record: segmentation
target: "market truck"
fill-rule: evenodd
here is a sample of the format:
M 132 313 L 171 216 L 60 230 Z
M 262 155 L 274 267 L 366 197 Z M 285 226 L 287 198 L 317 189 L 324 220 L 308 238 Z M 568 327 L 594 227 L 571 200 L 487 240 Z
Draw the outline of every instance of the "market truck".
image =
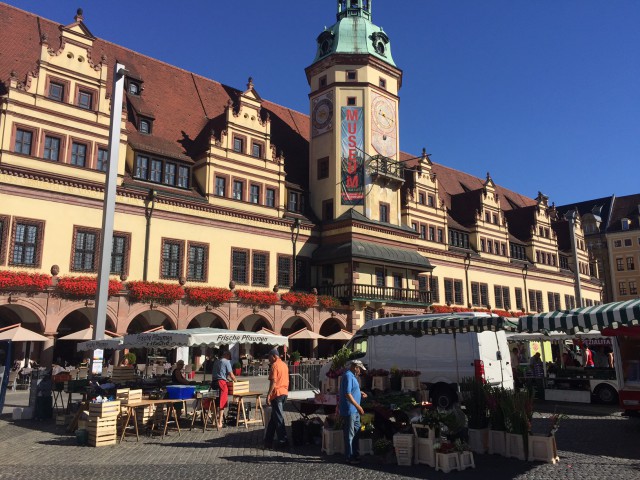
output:
M 614 356 L 617 348 L 619 355 L 615 359 L 615 366 L 617 375 L 620 380 L 620 386 L 618 391 L 619 403 L 622 409 L 628 412 L 635 412 L 640 413 L 640 326 L 630 326 L 632 327 L 608 328 L 603 329 L 602 334 L 611 338 L 615 347 L 614 350 Z
M 505 332 L 501 329 L 473 332 L 465 332 L 464 324 L 476 329 L 485 322 L 491 327 L 500 317 L 479 313 L 470 312 L 446 315 L 438 314 L 383 318 L 368 321 L 354 336 L 347 345 L 366 365 L 368 369 L 407 369 L 420 371 L 420 381 L 427 384 L 433 404 L 447 408 L 457 399 L 458 383 L 465 377 L 481 378 L 488 384 L 513 389 L 513 377 Z M 446 318 L 454 327 L 436 332 L 431 326 Z M 393 330 L 393 334 L 375 333 L 386 329 Z M 412 326 L 422 324 L 419 331 Z

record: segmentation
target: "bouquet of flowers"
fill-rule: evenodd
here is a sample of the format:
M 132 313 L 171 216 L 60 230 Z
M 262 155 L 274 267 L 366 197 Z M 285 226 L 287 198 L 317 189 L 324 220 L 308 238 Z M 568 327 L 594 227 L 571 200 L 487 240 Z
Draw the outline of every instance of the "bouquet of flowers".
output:
M 554 412 L 554 414 L 549 417 L 548 417 L 550 422 L 549 425 L 549 436 L 553 436 L 557 431 L 561 420 L 568 418 L 568 416 L 564 414 L 559 414 Z
M 380 376 L 384 377 L 389 375 L 389 371 L 384 369 L 373 369 L 368 371 L 368 375 L 372 377 L 379 376 Z
M 453 453 L 457 451 L 455 444 L 447 441 L 444 441 L 436 447 L 436 451 L 437 453 L 448 454 Z
M 405 370 L 400 370 L 400 376 L 403 377 L 416 377 L 420 376 L 421 371 L 412 370 L 409 369 Z

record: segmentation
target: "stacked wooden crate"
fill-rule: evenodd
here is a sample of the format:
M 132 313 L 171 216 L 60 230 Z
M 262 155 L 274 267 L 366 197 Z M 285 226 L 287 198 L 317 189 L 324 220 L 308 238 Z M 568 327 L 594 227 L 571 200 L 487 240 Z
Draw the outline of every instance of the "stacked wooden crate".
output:
M 137 379 L 133 366 L 114 366 L 111 378 L 112 383 L 117 385 L 121 384 L 125 384 L 128 382 L 135 382 Z
M 135 408 L 135 412 L 139 430 L 145 428 L 150 423 L 154 416 L 155 407 L 151 405 L 152 406 L 141 406 Z M 124 404 L 128 403 L 133 404 L 142 401 L 142 389 L 133 390 L 126 388 L 116 390 L 116 398 Z M 122 429 L 125 421 L 127 412 L 125 408 L 121 408 L 122 414 L 118 423 L 118 430 L 119 436 L 122 432 Z M 131 420 L 129 423 L 130 429 L 133 425 Z
M 120 400 L 100 403 L 93 403 L 89 405 L 89 416 L 87 421 L 88 441 L 89 445 L 96 447 L 116 444 L 117 434 L 117 419 L 120 412 Z

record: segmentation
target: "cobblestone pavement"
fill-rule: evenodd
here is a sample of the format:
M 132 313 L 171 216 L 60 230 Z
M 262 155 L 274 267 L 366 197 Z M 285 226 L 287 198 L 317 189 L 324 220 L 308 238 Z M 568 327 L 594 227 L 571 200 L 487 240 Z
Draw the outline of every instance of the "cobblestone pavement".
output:
M 640 479 L 640 419 L 622 417 L 612 408 L 593 406 L 569 406 L 558 404 L 557 411 L 570 412 L 569 418 L 563 421 L 557 435 L 560 463 L 555 465 L 507 459 L 496 455 L 476 455 L 476 469 L 444 474 L 424 465 L 409 467 L 379 464 L 374 457 L 365 457 L 359 466 L 346 465 L 340 455 L 328 456 L 320 453 L 320 445 L 293 447 L 286 451 L 273 451 L 261 449 L 263 428 L 225 428 L 220 431 L 184 430 L 180 437 L 175 431 L 163 440 L 158 437 L 141 437 L 139 444 L 130 436 L 120 445 L 97 448 L 77 446 L 75 436 L 64 433 L 63 427 L 56 427 L 53 421 L 12 421 L 6 413 L 0 420 L 0 479 L 14 480 L 29 479 L 63 480 L 75 479 L 196 479 L 216 476 L 230 480 L 237 478 L 315 479 L 319 478 L 350 479 L 394 479 L 398 478 L 437 479 L 453 475 L 457 479 L 473 478 L 502 479 L 512 478 L 525 479 Z M 300 416 L 289 407 L 286 415 L 288 424 Z M 542 404 L 537 410 L 554 411 L 554 405 Z M 541 418 L 535 418 L 534 429 L 545 421 Z

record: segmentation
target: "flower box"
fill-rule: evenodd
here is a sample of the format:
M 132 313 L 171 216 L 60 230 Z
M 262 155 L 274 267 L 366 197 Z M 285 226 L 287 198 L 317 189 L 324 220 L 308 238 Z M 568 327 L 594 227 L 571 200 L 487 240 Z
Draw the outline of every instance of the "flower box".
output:
M 331 296 L 321 295 L 317 297 L 317 301 L 320 308 L 327 310 L 337 308 L 341 306 L 340 300 Z
M 435 471 L 440 470 L 446 473 L 455 470 L 460 470 L 460 458 L 458 452 L 445 453 L 437 452 L 436 454 L 435 467 Z
M 148 303 L 156 302 L 162 304 L 171 304 L 183 298 L 184 294 L 184 289 L 179 285 L 157 282 L 135 281 L 127 282 L 127 288 L 129 291 L 129 298 L 133 301 Z
M 525 450 L 524 443 L 524 438 L 522 434 L 508 433 L 508 431 L 505 435 L 505 441 L 506 449 L 505 456 L 511 458 L 516 458 L 520 460 L 526 460 Z
M 373 442 L 372 438 L 360 438 L 359 441 L 359 449 L 360 455 L 373 455 Z
M 372 379 L 372 390 L 377 390 L 384 391 L 389 389 L 390 385 L 390 381 L 388 376 L 373 376 Z
M 227 288 L 207 287 L 190 287 L 185 289 L 187 298 L 190 304 L 195 305 L 204 305 L 219 306 L 219 305 L 230 301 L 233 296 L 233 292 Z
M 483 429 L 468 429 L 469 445 L 473 453 L 483 454 L 487 452 L 489 441 L 489 431 L 488 427 Z
M 489 430 L 489 453 L 492 454 L 506 455 L 506 439 L 504 431 L 493 430 Z
M 458 453 L 459 459 L 459 469 L 464 470 L 468 468 L 475 468 L 474 456 L 472 451 L 464 451 Z
M 278 301 L 278 295 L 274 292 L 269 291 L 247 290 L 235 290 L 235 294 L 238 299 L 239 303 L 243 304 L 256 305 L 275 305 Z
M 0 273 L 0 290 L 15 291 L 41 291 L 50 286 L 52 277 L 47 274 L 8 271 L 2 270 Z
M 409 466 L 411 465 L 414 451 L 414 436 L 410 434 L 404 434 L 398 433 L 393 436 L 393 443 L 395 450 L 397 462 L 398 465 Z
M 63 277 L 59 278 L 56 287 L 63 295 L 74 297 L 95 297 L 98 288 L 97 281 L 97 277 L 70 276 L 72 277 Z M 109 280 L 108 291 L 108 295 L 111 296 L 115 295 L 122 290 L 123 287 L 121 282 L 117 280 Z
M 414 392 L 420 390 L 420 377 L 417 376 L 413 377 L 401 377 L 401 391 L 405 392 L 407 391 Z
M 557 450 L 556 440 L 554 435 L 549 436 L 532 434 L 528 438 L 529 445 L 528 443 L 529 461 L 540 461 L 554 464 L 559 461 Z
M 288 292 L 281 294 L 280 298 L 283 302 L 292 306 L 301 308 L 302 309 L 307 309 L 312 307 L 316 304 L 317 300 L 317 296 L 313 294 L 310 294 L 298 292 Z
M 322 444 L 321 451 L 326 453 L 328 455 L 332 455 L 337 453 L 344 454 L 344 447 L 343 430 L 332 430 L 323 428 L 322 439 Z
M 416 464 L 425 464 L 431 467 L 435 467 L 435 456 L 434 443 L 432 439 L 418 437 L 413 440 L 415 441 L 414 448 L 414 456 Z

